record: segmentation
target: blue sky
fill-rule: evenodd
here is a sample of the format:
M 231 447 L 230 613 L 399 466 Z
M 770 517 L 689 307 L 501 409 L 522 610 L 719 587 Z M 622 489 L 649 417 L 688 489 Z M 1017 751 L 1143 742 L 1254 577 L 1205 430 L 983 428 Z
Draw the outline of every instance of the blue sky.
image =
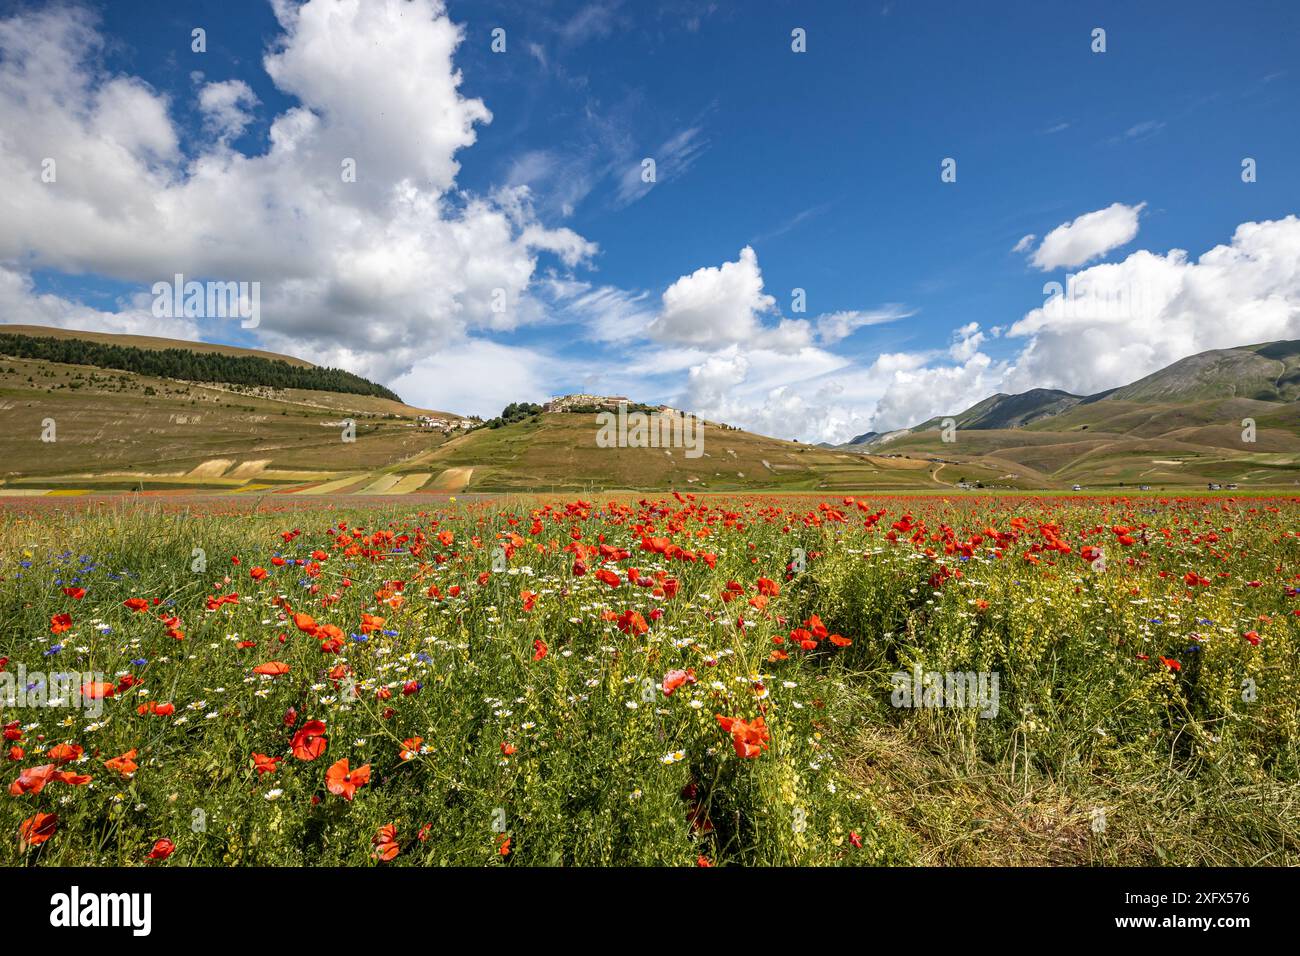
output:
M 57 186 L 0 212 L 20 226 L 0 249 L 14 302 L 4 319 L 112 328 L 262 345 L 382 377 L 412 403 L 489 414 L 508 401 L 588 388 L 666 401 L 783 437 L 833 441 L 962 408 L 992 392 L 1044 385 L 1085 392 L 1123 383 L 1199 349 L 1246 343 L 1236 336 L 1300 337 L 1293 214 L 1300 213 L 1299 7 L 1291 3 L 949 3 L 447 2 L 324 11 L 258 2 L 147 2 L 68 7 L 26 2 L 0 7 L 14 28 L 0 35 L 0 65 L 7 64 L 0 160 L 21 171 L 49 154 L 126 150 L 116 187 Z M 257 279 L 264 285 L 261 324 L 251 331 L 225 320 L 146 322 L 140 292 L 176 271 L 207 279 Z M 1044 307 L 1044 285 L 1086 272 L 1092 291 L 1123 288 L 1143 302 L 1120 316 Z M 384 176 L 350 193 L 294 191 L 327 161 L 372 149 Z M 271 124 L 304 109 L 319 118 L 294 153 L 314 158 L 295 174 L 289 149 L 277 155 Z M 39 34 L 92 49 L 69 64 L 37 56 Z M 58 91 L 38 117 L 22 91 L 39 82 Z M 509 316 L 485 312 L 484 294 L 505 287 Z M 144 213 L 123 212 L 122 184 L 135 182 Z M 97 92 L 114 84 L 137 91 L 121 109 Z M 458 132 L 439 143 L 439 115 L 459 110 Z M 437 25 L 460 30 L 443 63 Z M 191 51 L 193 27 L 206 29 L 207 51 Z M 956 159 L 956 182 L 941 182 L 940 162 Z M 655 159 L 657 182 L 640 182 L 643 159 Z M 1242 182 L 1243 158 L 1257 161 L 1256 182 Z M 806 53 L 791 50 L 793 29 L 806 30 Z M 491 50 L 493 29 L 505 29 L 506 52 Z M 279 79 L 267 69 L 268 52 L 285 60 Z M 1092 52 L 1095 27 L 1105 29 L 1105 53 Z M 199 165 L 217 168 L 206 197 Z M 52 219 L 81 238 L 50 236 Z M 805 290 L 806 312 L 794 310 L 793 289 Z M 343 68 L 308 50 L 334 49 Z M 331 233 L 365 249 L 357 259 Z

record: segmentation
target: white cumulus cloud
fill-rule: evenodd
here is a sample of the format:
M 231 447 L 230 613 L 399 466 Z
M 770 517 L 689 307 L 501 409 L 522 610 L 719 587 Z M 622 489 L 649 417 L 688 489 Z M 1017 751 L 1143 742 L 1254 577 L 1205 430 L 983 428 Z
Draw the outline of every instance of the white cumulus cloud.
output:
M 91 12 L 55 6 L 0 19 L 0 127 L 23 135 L 0 135 L 0 259 L 21 267 L 109 277 L 146 288 L 179 272 L 188 279 L 261 282 L 260 341 L 268 347 L 382 379 L 398 376 L 430 352 L 453 348 L 477 330 L 508 330 L 542 317 L 530 288 L 543 254 L 569 269 L 595 255 L 596 247 L 571 230 L 549 228 L 537 219 L 527 187 L 506 187 L 487 195 L 468 195 L 457 189 L 458 152 L 474 143 L 477 127 L 492 118 L 482 101 L 462 96 L 452 55 L 463 36 L 439 0 L 313 0 L 273 5 L 281 30 L 263 64 L 273 83 L 300 103 L 270 118 L 268 149 L 253 156 L 230 149 L 226 141 L 249 122 L 253 95 L 240 81 L 203 85 L 197 92 L 199 110 L 220 136 L 191 156 L 181 156 L 173 102 L 137 78 L 112 74 L 102 65 L 103 42 Z M 57 163 L 57 180 L 42 183 L 40 172 L 46 156 Z M 179 334 L 177 319 L 156 320 L 155 334 Z
M 1140 213 L 1147 206 L 1145 202 L 1132 206 L 1117 202 L 1108 207 L 1081 215 L 1071 222 L 1060 225 L 1047 234 L 1030 257 L 1031 264 L 1043 271 L 1064 267 L 1074 267 L 1100 257 L 1112 250 L 1133 240 L 1138 234 Z M 1032 243 L 1032 236 L 1025 236 L 1012 251 L 1025 251 Z
M 719 347 L 751 340 L 759 330 L 759 316 L 775 309 L 775 299 L 763 291 L 763 281 L 756 254 L 751 247 L 745 246 L 736 261 L 701 268 L 671 284 L 663 294 L 661 313 L 649 327 L 650 334 L 661 341 L 710 347 Z

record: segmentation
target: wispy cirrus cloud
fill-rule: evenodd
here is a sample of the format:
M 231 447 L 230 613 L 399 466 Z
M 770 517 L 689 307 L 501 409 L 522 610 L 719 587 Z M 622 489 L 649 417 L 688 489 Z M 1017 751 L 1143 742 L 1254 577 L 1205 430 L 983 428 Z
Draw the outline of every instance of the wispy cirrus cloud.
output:
M 828 201 L 801 210 L 772 229 L 752 237 L 748 242 L 752 245 L 783 236 L 804 223 L 822 215 L 832 207 L 833 203 Z
M 897 304 L 890 304 L 878 309 L 841 311 L 821 315 L 815 319 L 816 335 L 819 342 L 824 345 L 831 345 L 840 342 L 862 328 L 891 323 L 915 315 L 917 311 Z
M 1164 121 L 1150 119 L 1133 124 L 1120 134 L 1113 136 L 1107 141 L 1110 145 L 1116 145 L 1125 142 L 1138 142 L 1154 136 L 1164 129 L 1168 124 Z
M 619 177 L 615 199 L 615 206 L 622 207 L 629 205 L 644 197 L 657 185 L 671 181 L 682 176 L 686 173 L 708 145 L 702 134 L 701 126 L 691 126 L 678 131 L 642 158 L 623 157 L 624 169 Z M 646 160 L 653 161 L 653 180 L 648 176 Z

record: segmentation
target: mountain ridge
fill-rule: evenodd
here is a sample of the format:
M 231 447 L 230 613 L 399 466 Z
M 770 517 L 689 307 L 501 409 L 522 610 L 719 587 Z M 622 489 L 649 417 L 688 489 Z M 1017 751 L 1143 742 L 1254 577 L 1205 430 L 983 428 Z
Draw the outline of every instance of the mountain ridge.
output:
M 1105 401 L 1122 402 L 1180 401 L 1243 398 L 1259 401 L 1287 403 L 1300 400 L 1300 340 L 1281 340 L 1223 349 L 1206 350 L 1178 360 L 1128 384 L 1081 397 L 1060 389 L 1036 388 L 1019 393 L 997 393 L 953 415 L 935 416 L 919 424 L 885 433 L 867 432 L 839 446 L 888 443 L 890 437 L 940 429 L 943 421 L 951 417 L 958 428 L 979 430 L 1012 429 L 1042 422 L 1081 406 Z
M 1123 386 L 1081 397 L 1053 389 L 1037 389 L 1014 395 L 996 394 L 954 415 L 942 416 L 859 443 L 839 446 L 856 453 L 944 462 L 964 478 L 961 470 L 979 467 L 1000 472 L 1004 480 L 1028 480 L 1042 486 L 1208 485 L 1300 484 L 1300 340 L 1284 340 L 1195 353 Z M 948 418 L 954 419 L 955 429 L 941 428 Z

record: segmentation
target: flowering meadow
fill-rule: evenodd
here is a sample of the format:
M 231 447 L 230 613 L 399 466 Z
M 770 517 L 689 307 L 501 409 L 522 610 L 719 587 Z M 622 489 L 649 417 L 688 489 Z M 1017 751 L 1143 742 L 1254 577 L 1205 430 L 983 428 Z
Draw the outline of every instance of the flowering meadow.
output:
M 8 865 L 586 865 L 853 865 L 1071 863 L 1300 864 L 1300 499 L 1292 497 L 798 496 L 673 496 L 414 501 L 293 510 L 157 499 L 0 514 L 0 723 L 3 727 L 0 861 Z M 926 674 L 979 676 L 997 699 L 957 702 L 922 681 Z

